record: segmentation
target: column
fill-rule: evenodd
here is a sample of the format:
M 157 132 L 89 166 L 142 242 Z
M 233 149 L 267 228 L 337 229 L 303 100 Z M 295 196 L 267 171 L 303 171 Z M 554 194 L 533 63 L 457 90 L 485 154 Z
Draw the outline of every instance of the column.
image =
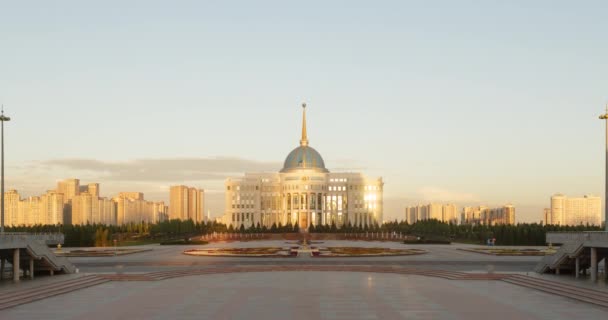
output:
M 326 201 L 325 194 L 322 194 L 321 212 L 321 224 L 324 225 L 326 224 L 325 211 L 325 203 Z
M 32 281 L 34 278 L 34 258 L 32 257 L 30 257 L 29 262 L 29 277 Z
M 13 256 L 13 280 L 15 281 L 19 281 L 20 271 L 20 249 L 16 248 L 18 249 L 14 249 Z
M 597 250 L 597 248 L 591 248 L 591 279 L 592 281 L 596 281 L 597 280 L 598 272 Z
M 579 278 L 580 270 L 580 257 L 577 256 L 575 260 L 575 278 L 577 279 Z

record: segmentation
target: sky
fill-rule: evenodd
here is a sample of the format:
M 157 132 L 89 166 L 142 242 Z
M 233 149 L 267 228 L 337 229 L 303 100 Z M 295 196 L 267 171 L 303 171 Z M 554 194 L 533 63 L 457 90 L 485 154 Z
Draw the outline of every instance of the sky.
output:
M 0 100 L 12 122 L 5 123 L 6 185 L 26 196 L 41 194 L 64 178 L 79 177 L 82 183 L 100 182 L 102 196 L 112 197 L 120 191 L 143 191 L 148 200 L 168 200 L 169 185 L 185 184 L 204 188 L 212 217 L 223 214 L 223 179 L 249 172 L 278 172 L 286 155 L 300 142 L 301 103 L 306 101 L 309 143 L 321 153 L 330 171 L 358 171 L 385 179 L 385 219 L 402 219 L 405 205 L 432 202 L 496 206 L 514 203 L 518 222 L 539 221 L 551 195 L 558 192 L 570 195 L 603 194 L 605 124 L 598 119 L 608 101 L 608 1 L 145 1 L 0 1 Z

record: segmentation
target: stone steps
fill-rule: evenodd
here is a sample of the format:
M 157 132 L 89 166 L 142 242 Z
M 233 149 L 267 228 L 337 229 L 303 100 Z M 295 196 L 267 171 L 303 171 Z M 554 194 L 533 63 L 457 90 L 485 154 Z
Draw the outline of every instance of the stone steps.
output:
M 501 280 L 508 283 L 557 295 L 608 308 L 608 292 L 580 287 L 553 281 L 521 275 L 484 273 L 470 273 L 431 269 L 426 270 L 391 266 L 339 265 L 329 266 L 301 265 L 303 266 L 257 266 L 213 267 L 201 269 L 177 270 L 162 271 L 137 274 L 107 274 L 86 276 L 61 282 L 57 282 L 37 287 L 7 292 L 0 294 L 0 310 L 73 291 L 110 281 L 157 281 L 179 277 L 203 275 L 250 272 L 292 272 L 323 271 L 381 273 L 388 273 L 406 275 L 414 275 L 435 277 L 450 280 Z
M 517 275 L 513 275 L 502 279 L 502 281 L 513 284 L 541 291 L 589 303 L 605 307 L 608 307 L 608 295 L 606 292 L 574 286 L 547 280 Z
M 6 309 L 12 307 L 51 297 L 104 283 L 110 280 L 95 276 L 85 276 L 79 278 L 66 281 L 58 282 L 33 288 L 4 293 L 0 295 L 0 310 Z

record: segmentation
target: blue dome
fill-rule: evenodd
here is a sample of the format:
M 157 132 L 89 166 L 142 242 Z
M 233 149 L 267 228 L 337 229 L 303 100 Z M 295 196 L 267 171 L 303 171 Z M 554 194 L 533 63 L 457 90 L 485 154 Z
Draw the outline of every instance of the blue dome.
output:
M 279 172 L 289 172 L 297 170 L 306 169 L 313 169 L 322 172 L 329 172 L 325 167 L 324 161 L 320 154 L 313 148 L 306 145 L 301 145 L 289 153 L 289 154 L 285 160 L 283 169 Z

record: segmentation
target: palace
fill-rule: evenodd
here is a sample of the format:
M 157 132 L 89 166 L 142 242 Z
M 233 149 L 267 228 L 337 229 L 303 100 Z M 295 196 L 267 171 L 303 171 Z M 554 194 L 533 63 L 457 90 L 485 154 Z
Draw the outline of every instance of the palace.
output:
M 303 104 L 302 134 L 299 146 L 289 153 L 284 162 L 283 168 L 277 173 L 246 173 L 243 177 L 226 179 L 225 214 L 222 222 L 237 228 L 242 225 L 246 228 L 259 225 L 269 227 L 276 225 L 296 224 L 302 229 L 307 229 L 309 225 L 330 225 L 335 223 L 337 227 L 348 224 L 360 226 L 382 223 L 383 209 L 383 178 L 369 179 L 360 173 L 331 173 L 325 166 L 324 160 L 318 152 L 309 145 L 306 124 L 306 104 Z

